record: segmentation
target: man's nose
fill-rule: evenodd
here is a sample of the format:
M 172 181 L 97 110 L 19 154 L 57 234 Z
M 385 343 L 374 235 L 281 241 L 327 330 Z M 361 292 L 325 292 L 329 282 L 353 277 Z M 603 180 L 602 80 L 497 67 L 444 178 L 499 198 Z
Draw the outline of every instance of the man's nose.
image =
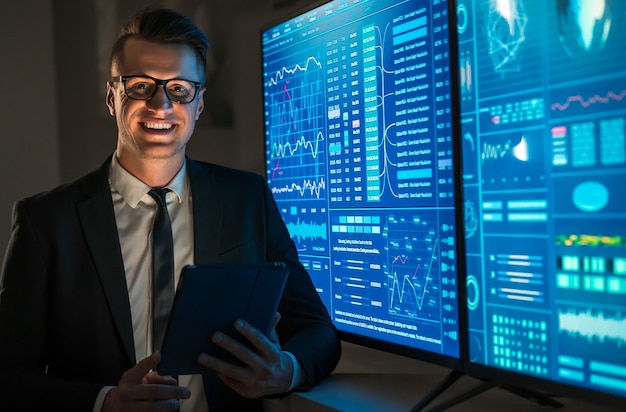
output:
M 173 105 L 172 101 L 169 99 L 163 86 L 158 86 L 153 96 L 147 102 L 148 107 L 153 110 L 160 110 L 169 111 L 172 109 Z

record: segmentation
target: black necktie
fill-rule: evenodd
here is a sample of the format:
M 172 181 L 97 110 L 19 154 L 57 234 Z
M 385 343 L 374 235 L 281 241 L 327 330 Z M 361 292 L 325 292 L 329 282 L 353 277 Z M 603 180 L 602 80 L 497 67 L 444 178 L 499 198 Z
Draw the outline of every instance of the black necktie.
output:
M 153 228 L 152 238 L 152 339 L 153 351 L 161 348 L 174 296 L 174 263 L 172 231 L 165 197 L 169 189 L 152 189 L 149 193 L 155 200 L 158 206 Z

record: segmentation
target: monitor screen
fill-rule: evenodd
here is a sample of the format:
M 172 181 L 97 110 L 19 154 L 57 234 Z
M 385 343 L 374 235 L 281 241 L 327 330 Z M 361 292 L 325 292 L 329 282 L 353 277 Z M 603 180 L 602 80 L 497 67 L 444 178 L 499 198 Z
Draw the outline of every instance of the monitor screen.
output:
M 458 0 L 456 13 L 459 48 L 464 197 L 469 338 L 469 359 L 471 363 L 551 382 L 626 397 L 626 61 L 624 57 L 626 5 L 623 1 L 539 0 L 489 1 Z
M 457 224 L 455 201 L 456 174 L 452 139 L 456 60 L 451 47 L 448 2 L 425 0 L 335 0 L 317 4 L 262 31 L 262 42 L 267 180 L 303 262 L 342 337 L 357 342 L 418 351 L 454 360 L 460 357 L 457 268 Z

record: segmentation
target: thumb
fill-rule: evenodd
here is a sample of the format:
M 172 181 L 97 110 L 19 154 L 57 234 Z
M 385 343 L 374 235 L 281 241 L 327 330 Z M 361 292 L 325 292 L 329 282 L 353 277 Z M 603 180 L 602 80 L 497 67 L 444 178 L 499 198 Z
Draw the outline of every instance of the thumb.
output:
M 160 351 L 155 351 L 149 356 L 138 362 L 135 366 L 124 373 L 120 382 L 131 383 L 142 383 L 144 376 L 153 369 L 157 366 L 161 358 Z

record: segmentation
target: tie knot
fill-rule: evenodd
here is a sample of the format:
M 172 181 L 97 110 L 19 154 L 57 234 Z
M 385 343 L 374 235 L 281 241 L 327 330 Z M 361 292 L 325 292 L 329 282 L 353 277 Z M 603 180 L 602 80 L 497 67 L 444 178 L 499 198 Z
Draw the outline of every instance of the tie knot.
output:
M 166 194 L 171 190 L 167 188 L 152 188 L 148 193 L 157 203 L 162 208 L 166 207 L 167 202 L 166 201 Z

